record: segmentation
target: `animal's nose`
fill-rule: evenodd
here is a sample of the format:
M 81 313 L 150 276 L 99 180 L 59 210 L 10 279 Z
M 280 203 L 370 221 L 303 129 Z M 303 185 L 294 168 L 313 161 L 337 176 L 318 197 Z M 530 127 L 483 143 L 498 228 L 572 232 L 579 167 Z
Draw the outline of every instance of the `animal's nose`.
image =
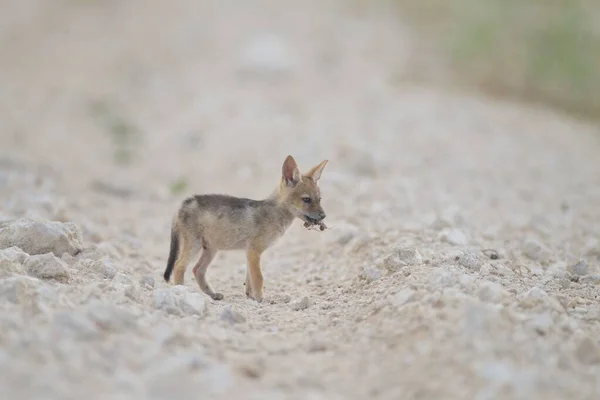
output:
M 326 214 L 325 212 L 321 212 L 319 215 L 320 220 L 322 220 L 326 218 Z

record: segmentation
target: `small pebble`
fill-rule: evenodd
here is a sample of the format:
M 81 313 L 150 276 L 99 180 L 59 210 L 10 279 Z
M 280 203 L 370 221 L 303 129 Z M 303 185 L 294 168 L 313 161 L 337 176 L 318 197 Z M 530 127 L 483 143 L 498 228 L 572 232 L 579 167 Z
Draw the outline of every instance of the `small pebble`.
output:
M 399 247 L 393 250 L 392 254 L 389 255 L 384 261 L 384 265 L 387 270 L 391 272 L 398 272 L 402 267 L 416 265 L 421 264 L 423 260 L 421 255 L 417 248 L 413 246 L 409 246 L 407 247 Z
M 477 254 L 469 252 L 466 252 L 458 257 L 458 262 L 461 266 L 474 270 L 478 270 L 481 266 L 481 261 Z
M 588 270 L 589 270 L 588 264 L 585 260 L 581 260 L 574 265 L 569 268 L 569 272 L 576 275 L 583 276 L 588 274 Z
M 496 260 L 500 258 L 499 254 L 496 250 L 492 249 L 486 249 L 482 251 L 484 255 L 485 255 L 491 259 L 492 260 Z
M 292 304 L 292 309 L 295 311 L 299 311 L 307 309 L 311 306 L 311 302 L 309 298 L 305 296 L 299 301 Z
M 143 286 L 148 286 L 152 288 L 154 288 L 155 284 L 155 281 L 153 277 L 149 276 L 145 276 L 141 278 L 139 283 Z
M 444 229 L 440 234 L 440 239 L 450 244 L 459 246 L 458 245 L 462 246 L 467 245 L 469 240 L 466 234 L 462 231 L 458 229 Z
M 382 273 L 382 272 L 376 269 L 369 266 L 364 266 L 359 274 L 360 279 L 368 282 L 372 282 L 377 280 L 381 278 L 383 274 Z
M 543 246 L 538 242 L 534 240 L 529 240 L 524 242 L 522 247 L 522 251 L 524 255 L 528 258 L 532 260 L 537 261 L 541 260 L 544 256 L 545 250 Z

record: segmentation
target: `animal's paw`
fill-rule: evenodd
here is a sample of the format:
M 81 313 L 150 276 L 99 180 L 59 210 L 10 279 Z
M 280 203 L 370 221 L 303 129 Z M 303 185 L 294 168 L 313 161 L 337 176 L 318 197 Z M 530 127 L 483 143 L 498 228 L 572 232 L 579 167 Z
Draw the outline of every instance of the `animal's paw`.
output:
M 254 294 L 252 297 L 253 299 L 259 303 L 262 303 L 263 299 L 263 295 L 262 293 L 260 294 Z
M 218 301 L 223 299 L 224 297 L 222 293 L 215 293 L 210 297 L 214 300 Z
M 246 294 L 247 298 L 252 299 L 260 303 L 263 301 L 263 296 L 262 294 L 258 295 L 252 294 L 248 288 L 246 291 Z

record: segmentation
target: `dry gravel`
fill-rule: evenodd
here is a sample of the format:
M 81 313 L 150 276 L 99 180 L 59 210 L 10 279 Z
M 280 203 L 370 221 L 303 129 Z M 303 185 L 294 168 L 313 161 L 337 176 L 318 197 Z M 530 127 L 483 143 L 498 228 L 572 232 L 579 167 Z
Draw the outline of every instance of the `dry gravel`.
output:
M 539 108 L 444 92 L 398 80 L 414 49 L 411 37 L 391 11 L 348 2 L 287 1 L 221 2 L 188 1 L 100 2 L 34 0 L 4 4 L 0 21 L 0 244 L 0 390 L 6 399 L 232 399 L 595 399 L 600 397 L 600 185 L 600 134 L 591 127 Z M 208 273 L 208 279 L 226 298 L 218 303 L 201 294 L 188 274 L 185 287 L 171 287 L 162 280 L 168 249 L 171 218 L 182 198 L 193 193 L 220 192 L 258 198 L 269 194 L 276 184 L 285 155 L 293 154 L 303 169 L 329 158 L 321 183 L 328 231 L 308 231 L 298 221 L 264 259 L 265 303 L 258 304 L 245 298 L 243 253 L 220 253 Z

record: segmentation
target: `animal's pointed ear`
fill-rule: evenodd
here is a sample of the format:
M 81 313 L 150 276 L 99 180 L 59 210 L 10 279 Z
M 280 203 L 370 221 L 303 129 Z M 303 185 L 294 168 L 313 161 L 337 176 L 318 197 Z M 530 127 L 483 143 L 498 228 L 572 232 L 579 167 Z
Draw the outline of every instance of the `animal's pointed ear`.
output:
M 293 187 L 297 185 L 301 180 L 301 174 L 298 167 L 296 162 L 292 156 L 288 155 L 283 164 L 282 169 L 282 178 L 286 186 Z
M 327 164 L 329 160 L 324 160 L 319 164 L 311 169 L 306 175 L 316 182 L 320 179 L 322 172 Z

